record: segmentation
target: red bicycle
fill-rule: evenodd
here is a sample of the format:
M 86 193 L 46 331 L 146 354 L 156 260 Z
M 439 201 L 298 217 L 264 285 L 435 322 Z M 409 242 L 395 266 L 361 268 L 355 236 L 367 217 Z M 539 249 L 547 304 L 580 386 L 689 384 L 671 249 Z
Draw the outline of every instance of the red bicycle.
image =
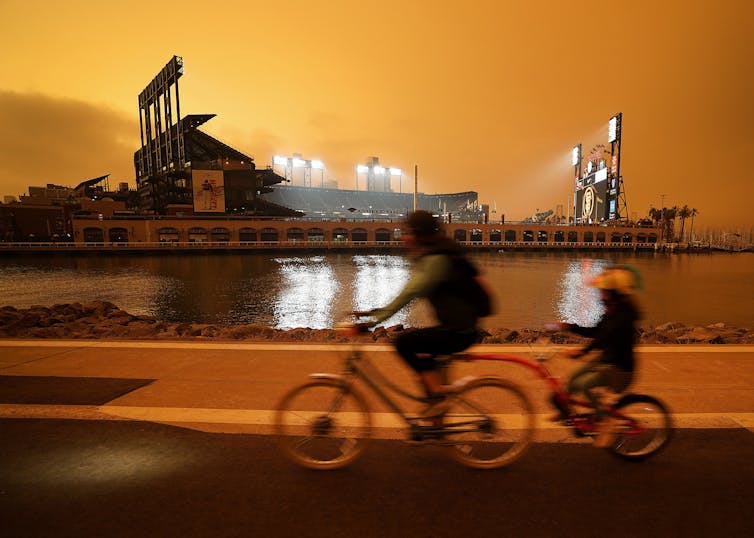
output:
M 618 396 L 613 402 L 603 397 L 602 406 L 613 423 L 614 440 L 605 448 L 618 457 L 630 461 L 640 461 L 656 453 L 666 446 L 670 440 L 673 429 L 672 417 L 666 405 L 655 397 L 646 394 L 626 393 Z M 566 414 L 561 422 L 571 427 L 575 436 L 595 438 L 599 432 L 594 406 L 584 398 L 573 396 L 567 392 L 565 382 L 551 372 L 546 363 L 555 353 L 546 352 L 534 353 L 534 359 L 514 355 L 497 353 L 491 354 L 474 354 L 473 359 L 510 362 L 523 366 L 545 381 L 552 393 L 552 398 Z

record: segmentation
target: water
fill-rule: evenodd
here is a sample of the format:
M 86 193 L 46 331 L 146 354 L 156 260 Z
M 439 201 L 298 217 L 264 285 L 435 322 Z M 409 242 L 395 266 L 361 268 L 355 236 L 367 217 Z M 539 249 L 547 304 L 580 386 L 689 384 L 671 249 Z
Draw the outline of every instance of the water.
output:
M 299 256 L 244 253 L 240 254 L 70 257 L 5 257 L 0 260 L 0 304 L 26 308 L 38 305 L 106 300 L 135 315 L 148 315 L 173 322 L 236 324 L 257 323 L 284 329 L 296 327 L 330 328 L 343 312 L 368 309 L 386 304 L 396 295 L 409 276 L 411 262 L 399 255 L 332 254 Z M 705 253 L 699 254 L 531 252 L 479 253 L 472 256 L 493 287 L 497 298 L 498 311 L 484 322 L 485 327 L 539 327 L 546 321 L 559 320 L 591 325 L 601 313 L 596 293 L 583 283 L 592 275 L 611 264 L 630 264 L 641 271 L 645 283 L 641 301 L 645 314 L 642 325 L 653 325 L 676 320 L 693 326 L 719 322 L 742 327 L 753 327 L 754 281 L 754 254 Z M 432 321 L 425 304 L 417 301 L 386 324 L 426 325 Z

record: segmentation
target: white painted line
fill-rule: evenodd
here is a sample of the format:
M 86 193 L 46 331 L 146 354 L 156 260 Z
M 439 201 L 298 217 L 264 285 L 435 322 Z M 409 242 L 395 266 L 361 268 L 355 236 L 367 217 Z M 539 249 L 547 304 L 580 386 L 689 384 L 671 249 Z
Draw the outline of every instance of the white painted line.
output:
M 274 410 L 215 409 L 211 408 L 145 407 L 108 405 L 103 406 L 29 405 L 1 404 L 0 409 L 0 418 L 47 418 L 93 420 L 134 420 L 167 423 L 195 423 L 216 424 L 261 425 L 269 426 L 274 424 Z M 733 429 L 744 428 L 754 431 L 754 413 L 678 413 L 673 415 L 674 427 L 682 429 Z M 393 413 L 371 413 L 371 423 L 374 428 L 397 428 L 406 427 L 402 419 Z M 536 428 L 542 430 L 567 430 L 568 427 L 548 421 L 549 414 L 535 414 Z M 508 426 L 515 427 L 522 425 L 522 416 L 517 414 L 501 414 L 500 417 Z M 350 423 L 354 422 L 356 415 L 352 413 L 341 413 L 340 417 Z M 303 420 L 314 412 L 302 412 L 300 416 Z
M 92 348 L 187 349 L 205 350 L 209 349 L 220 350 L 275 351 L 345 351 L 354 347 L 352 343 L 331 343 L 251 342 L 244 343 L 232 342 L 161 341 L 143 340 L 90 340 L 86 339 L 72 340 L 12 340 L 0 338 L 0 347 L 64 347 L 81 349 Z M 637 351 L 643 353 L 754 353 L 754 345 L 731 344 L 709 345 L 681 344 L 665 344 L 663 345 L 638 345 Z M 532 351 L 528 344 L 481 344 L 473 346 L 469 349 L 469 353 L 515 353 L 526 356 Z M 364 351 L 390 352 L 395 349 L 390 343 L 382 344 L 364 344 L 357 347 Z M 573 345 L 555 345 L 550 349 L 557 350 L 580 347 L 574 343 Z

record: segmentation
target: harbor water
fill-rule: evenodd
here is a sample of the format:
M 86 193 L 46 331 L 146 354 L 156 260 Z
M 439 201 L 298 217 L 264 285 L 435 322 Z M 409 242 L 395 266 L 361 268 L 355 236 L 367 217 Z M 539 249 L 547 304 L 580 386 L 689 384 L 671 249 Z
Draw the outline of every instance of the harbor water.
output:
M 58 257 L 3 257 L 0 261 L 0 306 L 23 307 L 106 300 L 133 314 L 151 316 L 171 322 L 230 324 L 260 324 L 282 329 L 298 327 L 329 328 L 347 311 L 368 309 L 386 304 L 398 293 L 410 274 L 410 260 L 399 254 L 328 253 L 296 256 L 254 253 L 222 254 L 122 255 Z M 725 324 L 742 327 L 754 327 L 754 253 L 714 253 L 686 254 L 599 252 L 496 252 L 471 255 L 494 289 L 497 309 L 494 315 L 484 320 L 485 327 L 510 328 L 538 327 L 552 319 L 592 325 L 601 313 L 597 294 L 585 284 L 591 276 L 613 264 L 632 265 L 643 275 L 643 290 L 640 295 L 645 327 L 675 321 L 691 325 Z M 427 306 L 418 301 L 389 320 L 386 324 L 424 325 L 432 322 Z

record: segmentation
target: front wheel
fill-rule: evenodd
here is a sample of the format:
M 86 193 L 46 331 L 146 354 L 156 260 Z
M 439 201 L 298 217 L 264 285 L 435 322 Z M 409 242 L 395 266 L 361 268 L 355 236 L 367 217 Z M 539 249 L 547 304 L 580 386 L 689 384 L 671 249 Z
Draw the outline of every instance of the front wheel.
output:
M 499 468 L 512 462 L 524 452 L 533 437 L 534 417 L 529 399 L 521 389 L 514 384 L 499 378 L 487 377 L 471 381 L 456 395 L 452 397 L 448 411 L 443 417 L 443 427 L 453 457 L 463 464 L 473 468 L 486 469 Z
M 325 470 L 340 468 L 354 461 L 363 450 L 371 428 L 371 417 L 367 406 L 363 398 L 344 383 L 336 379 L 317 379 L 290 390 L 281 400 L 276 409 L 275 420 L 280 446 L 290 459 L 307 468 Z
M 631 461 L 640 461 L 654 454 L 667 445 L 671 437 L 673 427 L 671 415 L 664 404 L 652 396 L 637 394 L 627 394 L 620 398 L 614 407 L 612 418 L 616 422 L 615 431 L 616 437 L 610 448 L 611 452 L 621 458 Z

